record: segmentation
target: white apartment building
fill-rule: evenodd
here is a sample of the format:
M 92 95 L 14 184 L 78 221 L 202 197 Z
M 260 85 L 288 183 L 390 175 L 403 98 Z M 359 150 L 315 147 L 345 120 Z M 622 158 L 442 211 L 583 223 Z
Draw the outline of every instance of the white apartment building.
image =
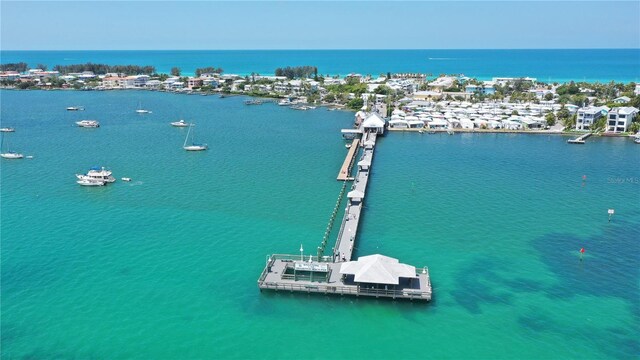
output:
M 616 133 L 623 132 L 627 131 L 634 117 L 638 114 L 639 110 L 633 107 L 617 107 L 609 111 L 607 118 L 606 132 Z
M 590 107 L 581 108 L 577 111 L 576 130 L 589 130 L 595 121 L 608 112 L 609 108 L 605 106 L 596 107 L 592 106 L 588 106 Z

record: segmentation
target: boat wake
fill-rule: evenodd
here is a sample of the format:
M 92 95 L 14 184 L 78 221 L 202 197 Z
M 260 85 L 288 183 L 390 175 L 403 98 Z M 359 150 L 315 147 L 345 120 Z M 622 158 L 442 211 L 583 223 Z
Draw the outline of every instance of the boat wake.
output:
M 440 61 L 455 60 L 459 60 L 456 58 L 435 58 L 429 57 L 428 60 Z

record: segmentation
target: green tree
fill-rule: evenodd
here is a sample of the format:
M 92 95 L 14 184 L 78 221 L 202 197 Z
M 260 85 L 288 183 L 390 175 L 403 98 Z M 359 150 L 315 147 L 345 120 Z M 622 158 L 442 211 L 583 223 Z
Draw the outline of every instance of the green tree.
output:
M 594 121 L 593 125 L 589 128 L 593 131 L 597 131 L 604 130 L 606 126 L 607 117 L 605 116 L 601 116 L 601 117 Z
M 180 76 L 181 74 L 181 69 L 178 67 L 172 67 L 170 72 L 172 76 Z
M 553 94 L 551 93 L 547 93 L 546 95 L 545 93 L 544 100 L 549 101 L 553 100 Z
M 379 85 L 374 91 L 375 95 L 376 94 L 388 95 L 391 94 L 393 90 L 389 87 L 385 85 Z
M 364 101 L 363 99 L 358 97 L 351 100 L 347 103 L 347 107 L 353 110 L 359 110 L 363 107 L 364 103 Z
M 570 129 L 575 127 L 576 123 L 577 116 L 578 115 L 574 114 L 565 119 L 564 120 L 563 124 L 565 127 L 565 129 Z
M 23 62 L 18 62 L 20 63 L 13 63 L 1 64 L 0 67 L 0 71 L 9 71 L 24 72 L 28 69 L 28 64 Z
M 26 81 L 28 82 L 20 82 L 15 86 L 19 89 L 23 89 L 22 90 L 30 88 L 35 86 L 35 83 L 30 81 Z
M 361 84 L 360 79 L 359 79 L 356 77 L 351 76 L 346 79 L 346 84 L 352 86 Z
M 557 120 L 561 121 L 564 125 L 565 122 L 571 115 L 568 109 L 563 105 L 560 110 L 558 110 L 556 114 Z
M 579 94 L 575 95 L 574 94 L 571 98 L 571 102 L 575 105 L 582 107 L 583 107 L 589 104 L 587 97 L 583 95 Z
M 579 87 L 580 86 L 576 85 L 573 81 L 568 84 L 564 84 L 560 86 L 556 89 L 556 93 L 559 95 L 566 95 L 564 94 L 570 95 L 574 95 L 579 93 Z
M 219 68 L 211 67 L 206 67 L 204 68 L 197 68 L 195 71 L 195 75 L 196 77 L 200 77 L 203 74 L 211 74 L 215 73 L 220 74 L 223 72 L 223 69 L 218 67 Z
M 556 123 L 556 117 L 552 111 L 550 111 L 546 116 L 545 118 L 548 126 L 554 126 Z
M 521 79 L 516 79 L 514 82 L 513 86 L 514 90 L 520 92 L 524 92 L 528 90 L 532 87 L 532 83 L 530 81 L 526 81 Z

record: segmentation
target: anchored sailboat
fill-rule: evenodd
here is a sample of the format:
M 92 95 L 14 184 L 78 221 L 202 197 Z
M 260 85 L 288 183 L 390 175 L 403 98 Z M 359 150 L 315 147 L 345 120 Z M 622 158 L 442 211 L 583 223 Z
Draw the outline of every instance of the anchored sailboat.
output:
M 194 135 L 193 134 L 192 128 L 195 124 L 189 124 L 189 128 L 182 148 L 188 151 L 198 151 L 207 150 L 208 148 L 207 144 L 203 144 L 195 143 L 193 140 Z M 191 145 L 187 145 L 187 143 L 189 139 L 189 134 L 191 134 Z
M 139 102 L 138 106 L 138 110 L 137 108 L 136 113 L 143 114 L 151 113 L 151 111 L 147 110 L 142 108 L 141 103 L 142 102 Z
M 25 158 L 23 154 L 8 150 L 4 150 L 4 136 L 2 136 L 2 138 L 0 142 L 0 151 L 3 151 L 0 153 L 0 157 L 8 159 L 20 159 Z

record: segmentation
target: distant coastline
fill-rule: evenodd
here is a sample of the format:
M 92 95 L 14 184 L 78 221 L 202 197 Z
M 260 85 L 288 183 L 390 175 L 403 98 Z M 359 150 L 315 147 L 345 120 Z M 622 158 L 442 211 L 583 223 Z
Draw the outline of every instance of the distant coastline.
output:
M 36 90 L 72 89 L 77 90 L 141 90 L 206 95 L 218 94 L 222 98 L 228 94 L 279 99 L 278 105 L 287 106 L 297 110 L 307 110 L 319 105 L 376 113 L 388 119 L 391 128 L 421 128 L 438 129 L 442 127 L 485 130 L 541 131 L 545 133 L 560 133 L 564 130 L 634 134 L 639 132 L 640 85 L 635 82 L 597 81 L 592 83 L 576 79 L 566 82 L 550 82 L 531 76 L 503 77 L 492 74 L 491 80 L 470 77 L 457 70 L 449 73 L 405 72 L 356 73 L 352 69 L 346 74 L 323 74 L 321 66 L 313 62 L 300 65 L 284 62 L 262 74 L 254 69 L 249 76 L 231 72 L 214 59 L 200 68 L 181 68 L 173 63 L 169 73 L 158 69 L 151 58 L 148 63 L 139 63 L 140 59 L 130 55 L 129 63 L 99 63 L 85 60 L 77 62 L 74 57 L 65 58 L 66 63 L 56 63 L 50 71 L 47 62 L 37 63 L 35 68 L 29 59 L 20 59 L 14 63 L 3 61 L 0 67 L 0 85 L 7 89 Z M 457 65 L 458 60 L 455 53 L 449 53 L 452 57 L 428 57 L 435 62 L 452 62 Z M 639 52 L 632 49 L 629 58 L 617 58 L 617 62 L 634 61 Z M 262 104 L 262 100 L 248 100 L 247 105 Z M 607 51 L 626 51 L 622 50 L 601 50 L 599 54 L 612 55 Z M 588 72 L 597 72 L 601 67 L 593 65 Z M 634 66 L 628 73 L 640 72 L 640 67 Z M 244 53 L 240 52 L 236 60 L 246 60 Z M 375 52 L 368 56 L 375 64 Z M 187 75 L 186 71 L 194 71 L 195 76 Z M 246 70 L 253 64 L 246 64 L 242 67 Z M 178 52 L 185 56 L 193 52 Z M 340 62 L 333 58 L 332 64 Z M 530 65 L 537 62 L 529 59 Z
M 570 81 L 595 82 L 640 82 L 640 49 L 523 49 L 511 50 L 499 49 L 463 50 L 91 50 L 87 51 L 71 50 L 34 51 L 2 50 L 0 54 L 3 63 L 26 62 L 33 66 L 39 63 L 50 66 L 87 62 L 95 63 L 153 65 L 159 73 L 169 73 L 171 68 L 175 66 L 185 70 L 184 75 L 195 75 L 187 71 L 215 63 L 227 72 L 244 76 L 254 72 L 264 75 L 273 75 L 274 69 L 287 63 L 293 66 L 311 64 L 317 66 L 321 74 L 344 75 L 354 72 L 365 74 L 420 72 L 434 75 L 458 73 L 481 80 L 489 80 L 495 76 L 514 77 L 531 76 L 546 82 L 566 82 Z

